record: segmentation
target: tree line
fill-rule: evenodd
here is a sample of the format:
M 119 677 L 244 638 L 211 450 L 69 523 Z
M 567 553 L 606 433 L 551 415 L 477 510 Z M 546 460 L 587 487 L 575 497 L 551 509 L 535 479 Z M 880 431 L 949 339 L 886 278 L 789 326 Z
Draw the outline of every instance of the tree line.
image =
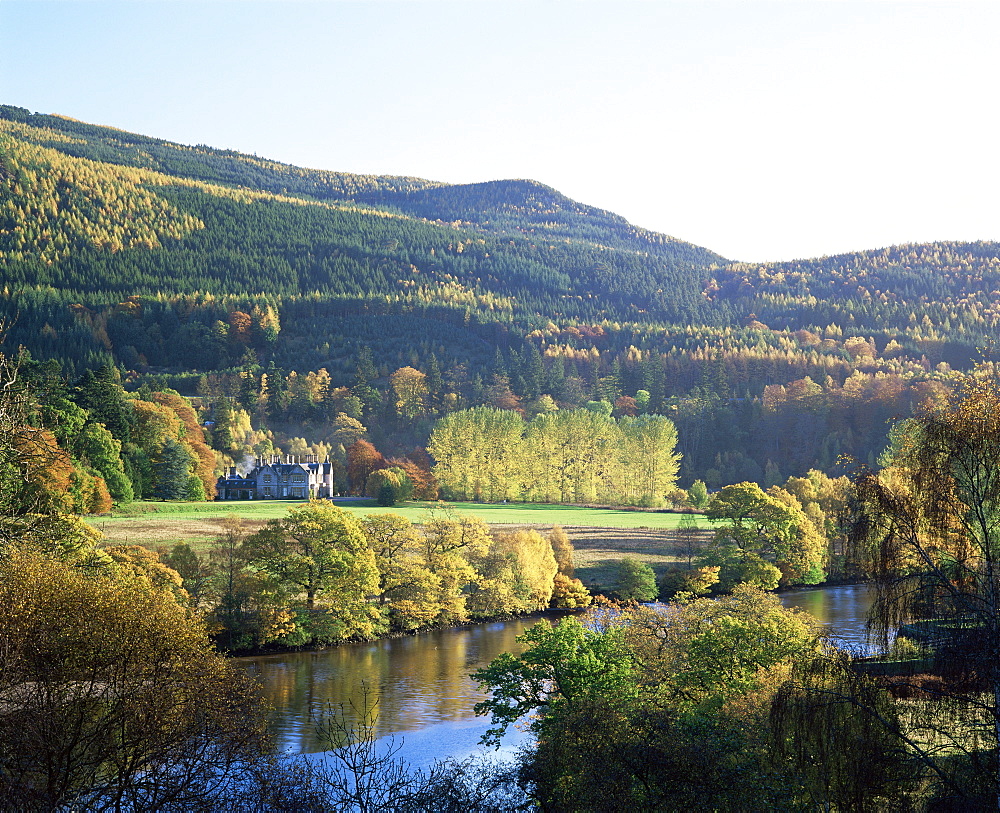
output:
M 402 516 L 387 512 L 359 518 L 327 501 L 316 501 L 291 509 L 284 518 L 269 521 L 263 529 L 251 532 L 234 519 L 206 555 L 181 542 L 164 553 L 162 561 L 180 574 L 191 605 L 204 615 L 220 646 L 229 651 L 258 650 L 267 646 L 290 647 L 326 645 L 353 638 L 369 639 L 383 634 L 533 612 L 553 606 L 566 608 L 585 607 L 591 599 L 587 590 L 573 575 L 572 546 L 559 527 L 546 536 L 532 530 L 493 534 L 485 523 L 474 518 L 436 515 L 418 527 Z
M 663 416 L 649 416 L 612 418 L 609 409 L 557 410 L 540 414 L 527 423 L 517 412 L 484 407 L 454 412 L 438 421 L 431 434 L 427 449 L 435 461 L 434 474 L 445 495 L 460 500 L 523 500 L 554 503 L 596 502 L 657 507 L 665 505 L 667 496 L 675 489 L 679 457 L 674 451 L 678 437 L 672 422 Z

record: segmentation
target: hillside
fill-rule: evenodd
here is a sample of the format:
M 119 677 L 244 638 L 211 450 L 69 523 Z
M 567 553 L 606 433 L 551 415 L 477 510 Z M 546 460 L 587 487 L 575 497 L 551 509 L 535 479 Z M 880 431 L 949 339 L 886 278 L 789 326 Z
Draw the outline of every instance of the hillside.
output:
M 184 392 L 235 392 L 250 375 L 262 394 L 264 369 L 283 378 L 326 370 L 330 388 L 364 386 L 383 393 L 363 405 L 366 420 L 418 443 L 435 414 L 475 403 L 528 404 L 547 394 L 562 406 L 639 397 L 644 409 L 672 415 L 680 427 L 685 476 L 766 478 L 818 465 L 829 469 L 843 452 L 870 458 L 884 443 L 886 421 L 909 410 L 958 368 L 969 368 L 996 329 L 1000 245 L 944 243 L 896 247 L 791 263 L 741 264 L 675 238 L 637 228 L 615 214 L 570 199 L 534 180 L 507 180 L 455 186 L 412 177 L 364 176 L 310 169 L 201 145 L 191 146 L 0 105 L 0 261 L 5 283 L 0 308 L 12 344 L 24 344 L 39 359 L 57 359 L 69 380 L 107 363 L 127 371 L 135 386 L 153 377 Z M 404 365 L 419 369 L 434 382 L 433 402 L 419 419 L 408 423 L 393 413 L 388 375 Z M 319 411 L 301 406 L 271 416 L 297 425 Z M 361 348 L 371 353 L 371 369 L 358 372 Z

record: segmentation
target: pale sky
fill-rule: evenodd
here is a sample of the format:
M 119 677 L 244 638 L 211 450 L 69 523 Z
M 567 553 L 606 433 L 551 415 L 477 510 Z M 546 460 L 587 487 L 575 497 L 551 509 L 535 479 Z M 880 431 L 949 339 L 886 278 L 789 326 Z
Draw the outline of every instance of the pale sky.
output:
M 701 245 L 737 261 L 777 261 L 932 240 L 1000 240 L 998 103 L 1000 2 L 839 2 L 835 0 L 700 2 L 533 0 L 529 2 L 387 0 L 132 2 L 0 0 L 0 102 L 178 141 L 243 151 L 302 166 L 357 173 L 410 175 L 454 183 L 530 177 L 582 202 L 616 212 L 635 224 Z

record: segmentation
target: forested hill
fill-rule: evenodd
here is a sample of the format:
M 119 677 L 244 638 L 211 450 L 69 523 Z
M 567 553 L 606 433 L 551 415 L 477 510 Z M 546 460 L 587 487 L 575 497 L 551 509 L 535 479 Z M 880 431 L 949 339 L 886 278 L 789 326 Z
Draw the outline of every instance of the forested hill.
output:
M 116 165 L 155 170 L 164 174 L 279 193 L 310 196 L 319 199 L 349 199 L 361 194 L 389 190 L 403 192 L 438 185 L 430 181 L 410 177 L 370 176 L 306 169 L 228 150 L 220 150 L 203 145 L 187 146 L 160 139 L 87 123 L 61 116 L 33 113 L 23 108 L 0 104 L 0 119 L 30 126 L 16 131 L 19 137 L 38 145 L 52 147 L 68 155 Z
M 540 235 L 546 239 L 566 238 L 654 253 L 701 265 L 722 262 L 720 255 L 667 236 L 636 228 L 615 214 L 576 202 L 535 181 L 518 180 L 459 185 L 451 185 L 410 177 L 361 175 L 303 168 L 204 145 L 192 147 L 58 116 L 33 113 L 22 108 L 0 105 L 0 118 L 31 126 L 17 134 L 37 145 L 51 147 L 71 156 L 112 164 L 153 170 L 167 175 L 325 201 L 352 201 L 382 206 L 428 220 L 485 228 L 494 232 L 514 232 Z
M 946 342 L 963 336 L 966 343 L 983 345 L 993 334 L 1000 304 L 1000 244 L 989 242 L 967 243 L 943 242 L 929 244 L 900 246 L 793 262 L 755 265 L 733 262 L 717 269 L 705 290 L 706 296 L 743 313 L 752 313 L 771 326 L 796 328 L 808 325 L 840 325 L 850 330 L 884 333 L 886 328 L 909 329 L 911 335 Z
M 708 266 L 722 258 L 688 244 L 633 228 L 621 218 L 573 202 L 537 184 L 519 181 L 451 188 L 412 178 L 368 177 L 301 169 L 236 153 L 180 145 L 11 107 L 0 109 L 0 182 L 4 187 L 0 243 L 7 292 L 3 304 L 8 320 L 18 313 L 17 337 L 45 356 L 53 355 L 76 368 L 110 360 L 132 366 L 101 333 L 94 343 L 84 337 L 93 314 L 128 297 L 199 296 L 198 305 L 173 308 L 173 319 L 160 319 L 161 333 L 191 322 L 207 327 L 234 311 L 262 303 L 283 311 L 308 298 L 310 317 L 365 308 L 435 311 L 434 321 L 524 326 L 561 318 L 576 320 L 635 319 L 649 312 L 656 320 L 710 322 L 702 290 Z M 162 367 L 167 359 L 138 339 L 126 343 L 153 365 Z M 196 366 L 174 347 L 182 366 L 214 367 L 215 357 Z M 45 342 L 51 331 L 61 334 L 57 342 Z M 433 189 L 437 197 L 419 196 Z
M 635 227 L 613 213 L 576 202 L 534 180 L 506 180 L 455 186 L 411 177 L 367 176 L 302 168 L 236 152 L 177 143 L 0 105 L 0 312 L 10 345 L 24 344 L 36 358 L 57 360 L 69 381 L 106 364 L 127 372 L 131 387 L 155 378 L 186 393 L 263 389 L 263 372 L 288 377 L 322 372 L 330 388 L 361 387 L 369 396 L 363 417 L 399 437 L 422 442 L 433 418 L 476 403 L 537 411 L 544 404 L 575 408 L 593 400 L 671 416 L 678 423 L 684 477 L 755 479 L 834 465 L 841 453 L 870 458 L 884 445 L 887 421 L 907 412 L 989 345 L 1000 321 L 1000 243 L 943 243 L 895 247 L 790 263 L 748 264 L 728 261 L 710 250 Z M 406 420 L 395 414 L 389 374 L 412 366 L 434 383 L 426 410 Z M 305 407 L 275 412 L 275 420 L 314 415 L 325 394 L 303 394 Z M 358 371 L 361 350 L 372 354 L 364 377 Z

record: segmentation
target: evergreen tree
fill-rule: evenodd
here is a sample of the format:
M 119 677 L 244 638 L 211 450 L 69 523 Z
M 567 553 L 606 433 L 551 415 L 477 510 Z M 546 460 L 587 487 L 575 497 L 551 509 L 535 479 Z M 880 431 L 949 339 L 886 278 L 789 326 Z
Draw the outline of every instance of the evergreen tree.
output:
M 190 482 L 189 478 L 192 459 L 182 445 L 172 438 L 167 437 L 154 462 L 154 469 L 155 481 L 153 488 L 153 497 L 162 500 L 181 500 L 186 498 L 190 487 Z

